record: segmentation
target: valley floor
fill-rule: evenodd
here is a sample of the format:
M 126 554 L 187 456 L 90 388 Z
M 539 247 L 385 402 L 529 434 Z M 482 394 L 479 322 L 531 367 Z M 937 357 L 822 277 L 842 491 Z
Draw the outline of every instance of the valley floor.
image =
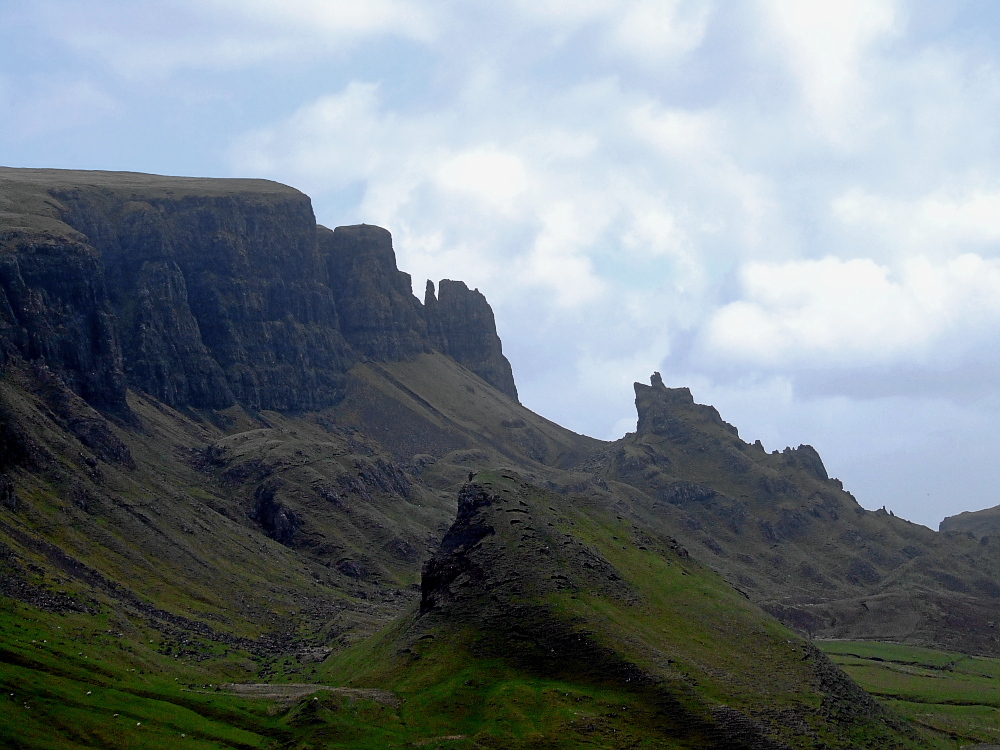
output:
M 442 704 L 460 699 L 462 687 L 444 696 L 427 696 L 435 711 L 418 699 L 398 703 L 391 694 L 329 689 L 331 674 L 316 675 L 319 684 L 309 687 L 308 671 L 293 662 L 272 665 L 274 689 L 235 688 L 228 682 L 248 676 L 246 654 L 171 654 L 151 633 L 119 633 L 82 614 L 51 614 L 7 601 L 0 614 L 0 746 L 14 750 L 162 748 L 222 749 L 337 747 L 370 748 L 414 746 L 437 748 L 501 747 L 490 742 L 511 731 L 530 746 L 531 727 L 546 734 L 560 725 L 573 728 L 556 747 L 619 747 L 604 742 L 612 728 L 645 748 L 619 696 L 550 681 L 516 684 L 505 679 L 503 668 L 474 675 L 459 675 L 479 698 L 489 681 L 492 699 L 470 714 L 464 706 Z M 886 643 L 830 640 L 817 644 L 861 685 L 899 714 L 935 734 L 937 748 L 959 748 L 1000 741 L 1000 660 Z M 517 707 L 522 726 L 510 726 L 510 711 L 497 723 L 489 707 L 497 701 Z M 458 723 L 446 725 L 449 712 Z
M 963 747 L 981 744 L 1000 745 L 1000 659 L 978 657 L 899 644 L 864 641 L 824 641 L 816 644 L 867 691 L 900 715 L 946 739 L 952 740 Z

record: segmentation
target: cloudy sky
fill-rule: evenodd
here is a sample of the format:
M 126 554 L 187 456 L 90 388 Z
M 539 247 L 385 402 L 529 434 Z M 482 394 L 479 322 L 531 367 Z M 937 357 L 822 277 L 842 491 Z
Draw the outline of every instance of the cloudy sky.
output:
M 683 385 L 768 449 L 810 443 L 865 507 L 882 507 L 935 528 L 942 516 L 1000 504 L 1000 8 L 993 0 L 619 0 L 512 0 L 496 3 L 437 0 L 4 0 L 0 10 L 0 164 L 277 179 L 311 194 L 321 224 L 375 223 L 392 230 L 400 267 L 412 273 L 419 293 L 425 279 L 460 278 L 484 292 L 493 305 L 524 403 L 549 418 L 596 437 L 614 438 L 635 427 L 631 384 L 660 369 L 668 385 Z

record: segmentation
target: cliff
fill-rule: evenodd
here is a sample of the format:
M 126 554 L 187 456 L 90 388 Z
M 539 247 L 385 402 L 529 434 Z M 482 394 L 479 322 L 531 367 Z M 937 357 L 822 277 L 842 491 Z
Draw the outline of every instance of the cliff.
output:
M 397 269 L 389 231 L 366 225 L 329 230 L 316 224 L 309 197 L 291 188 L 263 180 L 208 180 L 132 174 L 0 168 L 0 368 L 12 357 L 45 364 L 89 404 L 108 413 L 126 413 L 126 388 L 138 389 L 173 407 L 224 409 L 237 403 L 252 410 L 304 411 L 326 408 L 343 397 L 345 373 L 359 360 L 398 361 L 438 348 L 516 400 L 509 362 L 502 355 L 489 304 L 477 291 L 445 294 L 441 314 L 429 314 L 412 294 L 409 275 Z
M 440 282 L 436 298 L 433 283 L 428 280 L 425 295 L 424 310 L 431 345 L 472 371 L 499 390 L 516 400 L 518 396 L 510 364 L 502 352 L 502 345 L 496 330 L 494 315 L 484 296 L 476 289 L 470 291 L 464 282 L 445 279 Z

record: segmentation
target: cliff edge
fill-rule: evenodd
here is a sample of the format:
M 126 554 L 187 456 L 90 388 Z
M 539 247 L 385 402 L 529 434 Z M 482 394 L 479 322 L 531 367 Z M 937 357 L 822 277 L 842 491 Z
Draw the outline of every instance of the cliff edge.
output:
M 326 408 L 342 399 L 345 373 L 359 360 L 400 361 L 437 348 L 516 400 L 510 365 L 502 353 L 491 310 L 484 297 L 459 282 L 441 282 L 447 292 L 428 309 L 412 294 L 409 275 L 397 269 L 390 232 L 367 224 L 329 230 L 316 224 L 309 197 L 290 187 L 262 180 L 176 178 L 141 174 L 0 168 L 0 370 L 12 359 L 43 364 L 90 405 L 105 413 L 127 413 L 125 394 L 130 386 L 174 407 L 224 409 L 237 403 L 252 410 L 304 411 Z

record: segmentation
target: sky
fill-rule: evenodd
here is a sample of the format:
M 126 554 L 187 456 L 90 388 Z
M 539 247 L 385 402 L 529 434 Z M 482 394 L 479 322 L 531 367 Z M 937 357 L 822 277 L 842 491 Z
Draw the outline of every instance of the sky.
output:
M 0 165 L 275 179 L 308 193 L 321 224 L 375 223 L 392 231 L 399 267 L 411 273 L 419 295 L 426 279 L 460 278 L 488 297 L 525 406 L 574 430 L 609 440 L 636 428 L 632 384 L 659 370 L 668 386 L 689 386 L 698 402 L 713 404 L 749 443 L 759 438 L 769 450 L 810 443 L 860 502 L 935 528 L 944 515 L 1000 505 L 1000 5 L 991 0 L 511 0 L 487 3 L 443 0 L 1 0 L 0 16 Z

